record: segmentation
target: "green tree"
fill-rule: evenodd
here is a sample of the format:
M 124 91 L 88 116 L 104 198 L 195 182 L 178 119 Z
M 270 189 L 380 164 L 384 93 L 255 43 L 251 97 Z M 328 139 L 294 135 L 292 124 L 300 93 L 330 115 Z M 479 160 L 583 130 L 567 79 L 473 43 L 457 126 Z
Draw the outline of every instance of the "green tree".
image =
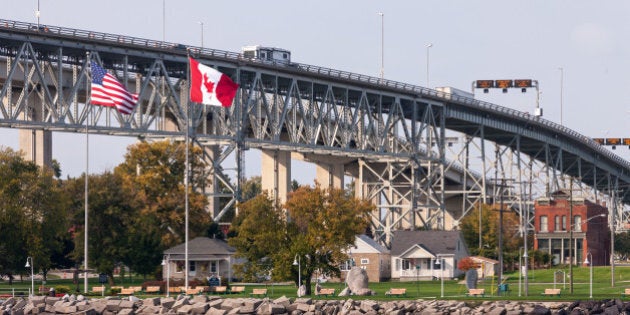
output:
M 88 176 L 88 266 L 108 275 L 110 285 L 114 283 L 113 273 L 117 264 L 122 261 L 128 250 L 129 237 L 128 230 L 133 217 L 137 216 L 137 212 L 130 206 L 128 201 L 129 197 L 128 192 L 124 191 L 121 178 L 110 172 L 106 172 L 99 175 Z M 75 248 L 73 254 L 77 266 L 82 264 L 84 257 L 84 235 L 85 227 L 84 214 L 85 208 L 84 197 L 74 204 L 75 221 L 74 232 Z M 85 176 L 67 181 L 69 191 L 78 191 L 80 187 L 84 187 Z M 83 192 L 78 196 L 84 196 Z
M 24 265 L 28 256 L 33 257 L 33 265 L 36 272 L 43 271 L 45 276 L 52 263 L 51 259 L 52 253 L 61 248 L 60 236 L 66 227 L 65 220 L 65 208 L 67 204 L 67 200 L 62 193 L 57 181 L 53 180 L 53 173 L 51 169 L 38 167 L 35 163 L 24 160 L 20 153 L 9 149 L 0 150 L 0 199 L 2 203 L 0 210 L 0 229 L 2 236 L 0 243 L 0 273 L 7 275 L 11 281 L 16 273 L 26 272 Z
M 616 234 L 614 240 L 614 245 L 616 254 L 622 256 L 623 258 L 627 258 L 630 254 L 630 234 L 627 232 L 621 232 L 623 233 Z
M 317 183 L 315 187 L 302 186 L 290 194 L 288 201 L 281 207 L 275 206 L 268 195 L 264 194 L 242 204 L 240 212 L 233 225 L 237 235 L 228 241 L 237 249 L 237 255 L 247 259 L 247 263 L 237 267 L 241 274 L 251 278 L 271 272 L 272 277 L 276 280 L 303 279 L 308 294 L 310 294 L 310 279 L 314 272 L 318 270 L 325 274 L 340 275 L 339 265 L 348 259 L 346 252 L 354 243 L 355 235 L 364 233 L 369 223 L 369 213 L 375 208 L 368 202 L 349 197 L 340 189 L 323 189 Z M 301 263 L 299 267 L 292 264 L 295 258 Z M 285 213 L 280 209 L 287 209 Z
M 345 190 L 336 188 L 324 189 L 317 182 L 315 187 L 303 186 L 291 193 L 284 206 L 287 210 L 289 216 L 287 233 L 290 243 L 291 252 L 299 256 L 302 264 L 301 268 L 293 267 L 294 271 L 302 270 L 301 279 L 305 280 L 307 294 L 310 294 L 311 275 L 318 270 L 325 274 L 338 276 L 340 274 L 339 265 L 348 258 L 345 253 L 348 248 L 354 244 L 355 236 L 365 232 L 370 222 L 369 215 L 374 209 L 373 205 L 366 201 L 346 196 Z
M 261 176 L 253 176 L 244 182 L 243 186 L 241 190 L 242 201 L 244 202 L 249 200 L 261 194 L 262 190 L 262 180 Z
M 235 273 L 241 275 L 244 281 L 257 281 L 263 276 L 272 274 L 273 264 L 271 262 L 286 258 L 286 253 L 277 250 L 280 248 L 286 248 L 287 244 L 287 240 L 285 236 L 286 226 L 283 212 L 279 206 L 275 205 L 266 192 L 262 193 L 239 205 L 239 214 L 232 223 L 232 230 L 237 231 L 237 235 L 228 239 L 229 244 L 236 248 L 236 258 L 244 258 L 244 263 L 235 265 Z
M 473 255 L 480 255 L 485 257 L 494 258 L 498 256 L 496 250 L 498 245 L 499 219 L 499 205 L 484 205 L 474 207 L 477 209 L 469 212 L 461 221 L 460 226 L 461 230 L 467 245 Z M 521 237 L 519 237 L 519 221 L 518 214 L 505 208 L 503 215 L 503 249 L 504 253 L 518 252 L 523 243 Z M 481 231 L 482 247 L 479 249 L 479 232 Z M 481 211 L 481 229 L 479 227 L 479 211 Z M 506 256 L 503 258 L 510 258 Z

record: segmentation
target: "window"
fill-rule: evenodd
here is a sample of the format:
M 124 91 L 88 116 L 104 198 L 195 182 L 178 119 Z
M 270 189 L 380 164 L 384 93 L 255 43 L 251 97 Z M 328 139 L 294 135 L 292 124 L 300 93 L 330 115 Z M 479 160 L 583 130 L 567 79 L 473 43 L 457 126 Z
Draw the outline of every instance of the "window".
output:
M 184 266 L 184 261 L 176 261 L 175 264 L 176 266 L 175 271 L 176 273 L 180 273 L 183 272 Z
M 215 273 L 217 272 L 217 263 L 216 261 L 212 261 L 210 264 L 210 272 Z
M 567 222 L 566 217 L 564 214 L 562 217 L 562 230 L 565 231 L 567 230 L 567 224 L 566 226 Z
M 367 258 L 361 258 L 361 261 L 360 261 L 362 265 L 370 264 L 369 263 L 369 259 Z
M 574 230 L 577 231 L 581 231 L 582 229 L 581 225 L 582 222 L 581 217 L 580 215 L 576 215 L 575 217 L 574 215 L 573 225 L 574 223 Z
M 560 216 L 556 215 L 554 218 L 554 231 L 560 231 L 561 226 L 560 225 Z
M 354 264 L 352 259 L 348 259 L 350 260 L 347 260 L 343 263 L 341 264 L 340 269 L 342 271 L 347 271 L 351 270 L 351 269 Z
M 196 270 L 196 263 L 193 261 L 189 261 L 189 271 L 191 272 L 195 272 Z
M 411 269 L 411 265 L 409 260 L 405 259 L 403 259 L 402 262 L 402 269 L 405 270 L 409 270 Z
M 539 228 L 540 232 L 548 232 L 548 217 L 545 215 L 541 216 L 540 217 L 540 226 Z

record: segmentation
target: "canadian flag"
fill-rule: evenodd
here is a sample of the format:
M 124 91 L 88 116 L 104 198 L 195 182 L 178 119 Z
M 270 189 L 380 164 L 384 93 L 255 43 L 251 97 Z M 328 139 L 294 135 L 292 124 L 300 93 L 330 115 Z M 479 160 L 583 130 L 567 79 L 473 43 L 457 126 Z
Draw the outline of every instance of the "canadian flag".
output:
M 192 102 L 225 107 L 230 107 L 236 94 L 238 88 L 238 84 L 234 83 L 228 76 L 211 67 L 202 64 L 189 56 L 190 74 L 191 83 L 190 88 L 190 99 Z

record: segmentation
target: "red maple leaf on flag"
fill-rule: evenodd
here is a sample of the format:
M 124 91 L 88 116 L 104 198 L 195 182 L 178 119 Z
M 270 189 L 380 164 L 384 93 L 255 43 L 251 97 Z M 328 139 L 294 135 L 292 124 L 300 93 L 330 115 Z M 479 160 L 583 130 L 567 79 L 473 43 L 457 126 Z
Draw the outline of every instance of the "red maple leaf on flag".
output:
M 208 75 L 206 74 L 204 74 L 203 79 L 204 82 L 203 83 L 209 93 L 213 93 L 214 89 L 214 87 L 215 83 L 211 81 L 208 80 Z

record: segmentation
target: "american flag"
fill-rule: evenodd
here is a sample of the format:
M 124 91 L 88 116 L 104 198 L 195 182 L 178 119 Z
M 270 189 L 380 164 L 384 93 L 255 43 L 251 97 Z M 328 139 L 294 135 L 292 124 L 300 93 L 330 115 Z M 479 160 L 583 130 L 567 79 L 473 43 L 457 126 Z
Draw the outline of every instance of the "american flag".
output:
M 114 107 L 122 114 L 130 114 L 133 110 L 138 99 L 137 94 L 133 94 L 127 91 L 123 85 L 112 75 L 108 73 L 105 69 L 98 65 L 96 62 L 92 61 L 91 66 L 92 79 L 91 88 L 91 103 L 95 105 Z

